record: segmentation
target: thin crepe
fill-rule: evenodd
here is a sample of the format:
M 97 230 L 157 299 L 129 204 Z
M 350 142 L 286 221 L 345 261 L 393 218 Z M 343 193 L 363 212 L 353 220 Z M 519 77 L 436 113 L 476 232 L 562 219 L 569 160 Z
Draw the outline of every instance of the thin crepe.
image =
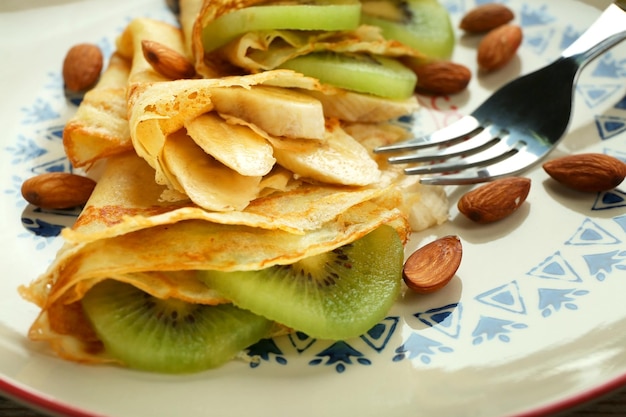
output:
M 103 279 L 114 279 L 131 284 L 148 293 L 160 298 L 174 297 L 190 303 L 215 304 L 227 302 L 197 280 L 195 276 L 197 270 L 256 270 L 279 264 L 289 264 L 304 258 L 328 251 L 356 240 L 383 224 L 394 226 L 405 242 L 411 228 L 404 214 L 396 208 L 402 202 L 402 195 L 393 187 L 375 190 L 332 190 L 324 186 L 310 185 L 281 193 L 262 201 L 242 212 L 210 213 L 195 206 L 166 203 L 159 199 L 161 186 L 149 181 L 154 175 L 152 168 L 132 152 L 111 157 L 90 201 L 74 226 L 62 232 L 66 242 L 47 271 L 31 284 L 20 289 L 23 296 L 43 309 L 29 331 L 29 337 L 35 340 L 47 340 L 59 356 L 77 361 L 100 362 L 109 360 L 80 307 L 80 301 L 88 290 Z M 297 224 L 301 230 L 291 230 Z
M 112 153 L 98 153 L 99 135 L 85 141 L 69 139 L 72 146 L 82 147 L 86 155 L 95 150 L 93 158 L 83 158 L 87 165 L 104 158 L 105 168 L 97 186 L 75 225 L 62 232 L 65 243 L 46 272 L 30 284 L 19 288 L 22 295 L 42 309 L 29 331 L 30 339 L 47 341 L 60 357 L 82 362 L 112 362 L 83 312 L 80 300 L 99 281 L 110 279 L 126 282 L 158 298 L 176 298 L 190 303 L 215 304 L 229 302 L 196 279 L 198 270 L 256 270 L 280 264 L 289 264 L 352 242 L 384 224 L 393 226 L 405 243 L 414 224 L 424 227 L 444 221 L 446 213 L 432 203 L 446 200 L 444 194 L 419 185 L 416 178 L 409 178 L 366 151 L 372 145 L 398 140 L 406 133 L 381 120 L 339 116 L 348 113 L 366 114 L 381 103 L 370 102 L 371 106 L 354 106 L 359 97 L 320 85 L 316 80 L 285 70 L 193 80 L 168 80 L 154 70 L 139 51 L 142 39 L 156 40 L 189 58 L 194 35 L 188 21 L 197 19 L 190 10 L 200 10 L 200 1 L 182 0 L 182 4 L 195 5 L 181 13 L 182 30 L 144 18 L 132 21 L 117 41 L 119 62 L 126 64 L 124 76 L 118 79 L 117 99 L 126 79 L 127 123 L 132 149 L 119 147 Z M 256 88 L 286 88 L 298 94 L 305 94 L 321 102 L 323 134 L 317 138 L 278 137 L 258 122 L 231 112 L 219 99 L 228 88 L 249 91 Z M 310 145 L 325 146 L 333 142 L 334 133 L 358 149 L 353 153 L 356 166 L 377 173 L 365 184 L 335 184 L 311 178 L 312 173 L 298 173 L 299 166 L 289 166 L 289 152 L 300 147 L 313 156 Z M 226 123 L 228 132 L 235 136 L 244 128 L 246 137 L 265 140 L 274 151 L 270 157 L 283 163 L 256 167 L 256 172 L 245 172 L 241 161 L 220 157 L 216 149 L 233 149 L 224 143 L 206 141 L 217 131 L 214 121 Z M 415 108 L 416 99 L 398 103 L 395 112 Z M 329 113 L 329 97 L 346 99 Z M 421 208 L 418 223 L 410 220 L 411 206 Z M 224 175 L 221 183 L 206 175 Z M 236 8 L 251 3 L 225 3 Z M 124 117 L 118 112 L 111 115 L 121 121 Z
M 239 72 L 246 73 L 275 69 L 287 60 L 312 52 L 325 50 L 343 53 L 366 53 L 394 57 L 405 57 L 424 58 L 421 52 L 395 41 L 384 40 L 378 27 L 364 25 L 354 30 L 320 33 L 313 31 L 288 31 L 280 30 L 248 33 L 213 51 L 206 53 L 203 44 L 203 29 L 214 20 L 237 9 L 271 3 L 265 0 L 181 0 L 181 23 L 197 72 L 207 78 L 218 77 Z

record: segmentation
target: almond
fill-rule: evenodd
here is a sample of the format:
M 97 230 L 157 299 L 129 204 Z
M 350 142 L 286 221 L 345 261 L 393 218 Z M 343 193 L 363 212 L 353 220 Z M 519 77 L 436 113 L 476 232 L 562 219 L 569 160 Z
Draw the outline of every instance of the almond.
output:
M 173 80 L 179 79 L 190 78 L 195 75 L 195 69 L 191 62 L 181 54 L 165 45 L 154 41 L 146 40 L 142 40 L 142 51 L 145 58 L 157 72 L 164 76 Z
M 507 24 L 498 27 L 488 32 L 478 45 L 477 60 L 480 69 L 489 72 L 500 68 L 507 64 L 515 55 L 522 41 L 523 36 L 521 28 L 516 25 Z
M 75 92 L 80 92 L 85 91 L 95 85 L 99 78 L 103 65 L 103 55 L 99 47 L 93 44 L 83 43 L 74 46 L 68 50 L 63 63 L 62 73 L 65 85 L 67 89 Z
M 615 188 L 623 181 L 626 176 L 626 163 L 614 157 L 600 153 L 586 153 L 565 156 L 551 160 L 543 164 L 543 169 L 554 179 L 560 183 L 572 189 L 585 192 L 599 192 L 609 190 Z
M 434 61 L 412 67 L 418 78 L 417 85 L 417 91 L 430 94 L 455 94 L 464 90 L 470 82 L 472 75 L 470 70 L 463 65 L 448 61 Z
M 449 235 L 438 239 L 425 245 L 414 252 L 408 257 L 404 265 L 403 272 L 403 279 L 407 286 L 414 291 L 423 294 L 431 293 L 442 288 L 449 283 L 456 273 L 460 265 L 462 256 L 462 245 L 460 239 L 456 236 Z
M 89 198 L 96 184 L 95 181 L 87 177 L 69 173 L 56 172 L 41 174 L 28 179 L 22 184 L 21 193 L 25 200 L 32 204 L 45 209 L 64 209 L 84 205 Z
M 472 9 L 464 15 L 459 25 L 459 28 L 469 33 L 484 33 L 510 22 L 515 17 L 513 11 L 504 5 L 497 3 L 486 3 Z
M 478 187 L 464 194 L 460 199 L 457 205 L 460 212 L 468 218 L 478 223 L 491 223 L 502 219 L 510 215 L 517 210 L 526 199 L 530 190 L 531 180 L 527 178 L 519 177 L 510 177 L 496 180 Z

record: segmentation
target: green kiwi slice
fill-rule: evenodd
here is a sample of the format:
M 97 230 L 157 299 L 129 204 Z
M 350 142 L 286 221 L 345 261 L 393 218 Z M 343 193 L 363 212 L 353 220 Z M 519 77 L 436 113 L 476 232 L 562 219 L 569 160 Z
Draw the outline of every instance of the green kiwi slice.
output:
M 308 54 L 294 58 L 282 64 L 281 68 L 290 69 L 308 76 L 319 79 L 323 83 L 353 91 L 391 99 L 406 99 L 412 95 L 416 86 L 417 78 L 414 72 L 396 60 L 381 56 L 375 56 L 364 54 L 357 54 L 349 55 L 325 51 Z
M 214 306 L 194 304 L 175 299 L 162 300 L 154 297 L 129 284 L 113 280 L 105 280 L 89 290 L 82 301 L 83 308 L 108 353 L 129 367 L 149 371 L 165 373 L 190 373 L 220 366 L 231 359 L 242 350 L 270 334 L 273 323 L 267 319 L 229 304 Z
M 227 272 L 206 271 L 199 277 L 207 285 L 233 301 L 238 306 L 316 338 L 341 340 L 362 335 L 384 318 L 399 295 L 403 260 L 403 246 L 396 230 L 388 226 L 382 226 L 352 243 L 329 252 L 309 257 L 290 265 L 273 266 L 263 270 Z
M 289 2 L 247 7 L 222 15 L 203 28 L 202 38 L 204 50 L 210 52 L 224 45 L 245 33 L 266 30 L 321 30 L 325 31 L 350 30 L 357 28 L 360 22 L 361 7 L 359 0 L 315 0 L 308 2 Z
M 362 0 L 362 23 L 380 27 L 385 38 L 401 42 L 418 50 L 429 57 L 439 59 L 446 59 L 450 57 L 453 51 L 455 43 L 455 36 L 449 15 L 445 7 L 436 0 Z

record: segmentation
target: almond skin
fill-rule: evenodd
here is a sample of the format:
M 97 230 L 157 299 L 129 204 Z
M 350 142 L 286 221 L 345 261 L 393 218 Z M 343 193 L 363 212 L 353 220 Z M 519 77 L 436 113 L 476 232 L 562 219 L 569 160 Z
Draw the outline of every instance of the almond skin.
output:
M 65 209 L 83 205 L 87 202 L 97 182 L 89 178 L 75 174 L 56 172 L 41 174 L 24 181 L 21 188 L 21 192 L 24 199 L 32 204 L 45 209 Z
M 438 239 L 418 249 L 409 256 L 404 264 L 403 273 L 403 279 L 408 288 L 416 292 L 422 294 L 426 294 L 431 293 L 440 289 L 447 285 L 454 276 L 460 265 L 462 257 L 462 245 L 460 239 L 456 236 L 450 235 Z
M 465 14 L 460 22 L 459 27 L 466 32 L 471 33 L 484 33 L 510 22 L 515 16 L 512 10 L 502 4 L 496 3 L 488 3 L 475 7 Z
M 614 157 L 600 153 L 586 153 L 565 156 L 551 160 L 543 164 L 543 168 L 545 172 L 558 182 L 574 190 L 585 192 L 599 192 L 609 190 L 615 188 L 623 181 L 626 176 L 626 163 Z
M 531 180 L 527 178 L 519 177 L 510 177 L 496 180 L 478 187 L 464 194 L 460 199 L 457 205 L 459 211 L 468 218 L 473 221 L 481 224 L 494 222 L 503 219 L 507 217 L 517 210 L 526 199 L 530 190 Z
M 193 65 L 183 55 L 163 44 L 153 41 L 147 40 L 143 40 L 141 44 L 143 54 L 145 58 L 157 72 L 164 76 L 173 80 L 191 78 L 195 75 L 195 70 Z
M 66 89 L 76 92 L 83 92 L 94 86 L 98 80 L 103 67 L 103 56 L 99 47 L 94 44 L 83 43 L 73 46 L 67 53 L 64 59 L 62 73 Z
M 448 61 L 434 61 L 412 67 L 418 78 L 417 85 L 417 92 L 429 94 L 449 95 L 458 93 L 464 90 L 470 82 L 472 75 L 470 70 L 463 65 Z
M 518 25 L 507 24 L 498 27 L 488 32 L 478 45 L 477 58 L 478 65 L 481 70 L 487 72 L 493 71 L 502 67 L 508 63 L 515 55 L 522 41 L 523 37 L 522 30 Z

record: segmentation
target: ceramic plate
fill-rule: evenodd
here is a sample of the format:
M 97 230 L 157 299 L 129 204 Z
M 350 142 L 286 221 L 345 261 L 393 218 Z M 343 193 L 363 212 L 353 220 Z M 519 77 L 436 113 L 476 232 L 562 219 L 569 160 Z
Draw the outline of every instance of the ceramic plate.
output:
M 79 416 L 94 415 L 149 417 L 178 415 L 261 416 L 493 416 L 539 414 L 560 410 L 626 383 L 626 186 L 595 195 L 567 191 L 553 182 L 539 167 L 526 173 L 533 181 L 529 199 L 515 215 L 493 225 L 477 226 L 457 214 L 454 204 L 465 188 L 450 188 L 451 213 L 449 223 L 413 236 L 407 251 L 447 233 L 460 235 L 464 248 L 463 263 L 449 287 L 428 297 L 404 293 L 386 319 L 360 338 L 334 343 L 294 335 L 260 343 L 251 348 L 259 362 L 234 361 L 219 369 L 187 376 L 156 375 L 111 367 L 92 367 L 67 362 L 53 356 L 45 345 L 30 342 L 24 337 L 38 310 L 18 296 L 17 287 L 35 278 L 48 266 L 60 244 L 58 230 L 73 221 L 77 212 L 45 212 L 24 204 L 19 191 L 23 180 L 37 173 L 72 170 L 62 151 L 61 133 L 64 121 L 76 110 L 76 103 L 64 96 L 60 70 L 65 51 L 76 42 L 96 42 L 109 54 L 116 36 L 133 16 L 147 16 L 174 21 L 161 0 L 17 1 L 0 4 L 0 57 L 0 113 L 3 123 L 0 151 L 2 274 L 0 287 L 0 387 L 5 394 L 47 411 Z M 503 70 L 489 75 L 475 75 L 476 37 L 460 36 L 454 59 L 471 67 L 475 74 L 468 91 L 453 98 L 420 98 L 424 108 L 415 115 L 413 128 L 418 134 L 446 124 L 470 111 L 505 81 L 549 63 L 598 16 L 607 2 L 508 0 L 525 35 L 518 57 Z M 574 122 L 556 155 L 593 151 L 626 159 L 626 44 L 608 52 L 585 68 L 576 88 Z M 456 25 L 462 14 L 482 0 L 444 0 Z M 550 91 L 536 100 L 551 100 Z

